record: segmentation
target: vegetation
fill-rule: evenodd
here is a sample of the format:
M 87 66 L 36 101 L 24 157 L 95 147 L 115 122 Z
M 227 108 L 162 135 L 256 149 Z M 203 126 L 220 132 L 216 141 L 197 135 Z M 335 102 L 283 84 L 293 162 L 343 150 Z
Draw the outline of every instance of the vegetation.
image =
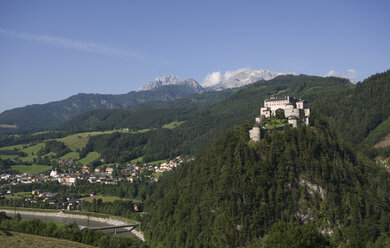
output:
M 94 161 L 98 160 L 100 158 L 100 154 L 97 152 L 89 152 L 85 157 L 79 160 L 78 159 L 78 163 L 85 164 L 89 164 L 93 162 Z
M 282 131 L 276 131 L 268 134 L 258 143 L 249 142 L 248 133 L 249 125 L 243 125 L 214 141 L 208 148 L 197 154 L 194 162 L 164 175 L 158 182 L 156 188 L 146 205 L 147 215 L 142 223 L 146 238 L 150 241 L 151 246 L 178 247 L 236 247 L 245 246 L 257 241 L 264 247 L 273 247 L 275 240 L 280 239 L 280 246 L 294 240 L 290 247 L 300 247 L 304 243 L 310 246 L 313 242 L 324 248 L 328 243 L 332 246 L 364 247 L 366 245 L 379 244 L 381 237 L 389 236 L 390 214 L 390 186 L 389 173 L 363 157 L 358 156 L 340 140 L 325 119 L 313 116 L 314 127 L 286 128 Z M 331 236 L 324 236 L 318 232 L 331 233 Z
M 370 136 L 368 144 L 362 143 L 369 134 L 378 127 L 382 130 L 377 130 L 377 132 L 390 134 L 390 124 L 379 125 L 390 117 L 390 97 L 390 69 L 389 71 L 371 76 L 355 87 L 350 89 L 341 91 L 332 95 L 324 96 L 313 102 L 311 106 L 325 115 L 330 117 L 336 128 L 346 141 L 353 145 L 363 146 L 371 146 L 380 141 L 382 135 Z
M 177 121 L 173 121 L 173 122 L 166 124 L 163 125 L 163 129 L 164 128 L 172 129 L 177 127 L 183 124 L 184 123 L 186 122 L 184 121 L 179 122 Z
M 10 167 L 12 168 L 12 169 L 21 173 L 38 174 L 45 172 L 51 169 L 51 166 L 45 165 L 14 165 Z
M 7 217 L 3 211 L 0 215 L 0 227 L 3 230 L 10 230 L 44 236 L 64 239 L 94 246 L 103 247 L 141 247 L 141 242 L 135 239 L 120 237 L 105 233 L 92 231 L 93 230 L 85 230 L 81 231 L 76 224 L 64 225 L 57 225 L 51 222 L 43 222 L 39 220 L 23 220 L 19 217 L 11 218 Z
M 101 199 L 103 203 L 104 202 L 113 202 L 119 200 L 129 200 L 127 199 L 121 199 L 120 197 L 116 196 L 107 196 L 99 195 L 97 196 L 93 196 L 85 197 L 81 198 L 81 200 L 90 202 L 91 203 L 94 201 L 92 200 L 97 200 Z
M 22 130 L 30 130 L 36 128 L 50 128 L 62 123 L 79 114 L 88 111 L 100 109 L 125 108 L 142 103 L 153 101 L 165 101 L 177 99 L 198 93 L 192 88 L 185 85 L 169 85 L 146 91 L 141 91 L 137 92 L 133 91 L 126 94 L 118 95 L 88 94 L 79 94 L 64 100 L 40 105 L 31 105 L 6 111 L 0 114 L 0 124 L 16 125 L 16 128 L 0 128 L 0 132 L 6 133 L 15 129 Z
M 45 237 L 18 232 L 12 231 L 5 229 L 0 229 L 0 247 L 6 247 L 29 248 L 50 248 L 54 247 L 59 248 L 66 248 L 70 247 L 77 248 L 90 248 L 94 246 L 91 246 L 66 240 Z
M 55 140 L 53 140 L 45 142 L 45 146 L 40 149 L 37 153 L 38 157 L 39 156 L 45 155 L 51 152 L 55 154 L 58 157 L 60 157 L 72 151 L 63 143 Z

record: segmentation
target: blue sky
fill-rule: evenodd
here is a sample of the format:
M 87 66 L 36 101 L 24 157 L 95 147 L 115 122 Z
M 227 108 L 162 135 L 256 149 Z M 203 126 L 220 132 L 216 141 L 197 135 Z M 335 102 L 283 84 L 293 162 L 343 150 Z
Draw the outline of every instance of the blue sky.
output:
M 126 1 L 70 0 L 58 1 L 22 0 L 10 1 L 0 0 L 0 112 L 11 108 L 63 99 L 78 93 L 107 93 L 118 94 L 136 90 L 156 77 L 173 74 L 185 79 L 192 78 L 200 82 L 211 72 L 226 72 L 241 68 L 266 69 L 276 72 L 293 72 L 300 74 L 325 76 L 329 73 L 335 75 L 349 75 L 360 81 L 373 74 L 390 69 L 390 1 L 308 1 L 244 1 L 205 1 L 201 0 L 193 1 Z

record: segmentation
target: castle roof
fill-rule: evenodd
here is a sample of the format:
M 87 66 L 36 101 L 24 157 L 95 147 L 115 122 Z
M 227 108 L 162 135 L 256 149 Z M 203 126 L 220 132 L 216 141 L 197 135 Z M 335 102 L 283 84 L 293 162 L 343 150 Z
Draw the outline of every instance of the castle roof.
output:
M 269 98 L 264 100 L 267 102 L 274 101 L 289 100 L 289 97 L 288 96 L 280 97 L 272 96 Z

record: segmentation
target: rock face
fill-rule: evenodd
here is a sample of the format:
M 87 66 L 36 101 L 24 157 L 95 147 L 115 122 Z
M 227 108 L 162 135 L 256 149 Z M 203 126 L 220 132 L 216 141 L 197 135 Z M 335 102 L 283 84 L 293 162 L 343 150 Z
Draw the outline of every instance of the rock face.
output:
M 291 73 L 277 73 L 267 70 L 258 70 L 244 69 L 240 69 L 232 72 L 227 72 L 222 75 L 220 72 L 215 72 L 208 75 L 201 85 L 209 91 L 215 91 L 245 86 L 261 80 L 270 80 L 280 75 L 293 74 Z
M 145 91 L 150 90 L 161 87 L 161 86 L 170 85 L 184 85 L 188 86 L 192 88 L 197 92 L 200 93 L 205 91 L 201 85 L 193 79 L 190 79 L 184 80 L 176 76 L 172 75 L 168 75 L 168 76 L 159 77 L 154 80 L 150 81 L 148 84 L 138 90 L 141 91 Z

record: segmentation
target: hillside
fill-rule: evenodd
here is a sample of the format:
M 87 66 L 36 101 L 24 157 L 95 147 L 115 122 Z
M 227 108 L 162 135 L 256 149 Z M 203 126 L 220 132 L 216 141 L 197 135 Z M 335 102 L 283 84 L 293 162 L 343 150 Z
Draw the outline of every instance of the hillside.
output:
M 94 94 L 79 94 L 60 101 L 43 104 L 37 104 L 5 111 L 0 114 L 0 132 L 14 132 L 20 130 L 43 129 L 50 128 L 69 120 L 78 114 L 92 110 L 103 109 L 121 109 L 142 103 L 154 101 L 168 101 L 177 99 L 194 94 L 198 93 L 195 89 L 187 85 L 169 85 L 145 91 L 137 92 L 133 91 L 126 94 L 116 95 Z
M 153 103 L 133 111 L 117 111 L 91 112 L 77 118 L 66 124 L 62 128 L 71 127 L 75 130 L 82 130 L 86 128 L 102 130 L 122 127 L 137 128 L 144 128 L 157 127 L 172 121 L 185 121 L 185 123 L 175 130 L 162 132 L 152 139 L 158 144 L 164 143 L 169 154 L 193 154 L 220 134 L 245 120 L 249 120 L 256 116 L 259 107 L 263 105 L 263 100 L 271 94 L 293 96 L 307 100 L 313 110 L 326 116 L 338 132 L 350 145 L 355 146 L 359 149 L 369 150 L 390 134 L 390 122 L 389 103 L 390 88 L 389 71 L 381 74 L 374 75 L 355 86 L 347 80 L 336 78 L 325 78 L 301 75 L 297 76 L 281 76 L 269 81 L 261 81 L 250 86 L 236 90 L 221 97 L 220 92 L 207 93 L 210 97 L 205 101 L 201 100 L 204 94 L 178 100 L 159 105 Z M 210 100 L 213 96 L 218 97 L 214 101 Z M 377 153 L 371 151 L 374 157 Z M 155 159 L 162 159 L 158 155 Z M 123 149 L 131 149 L 129 146 Z M 148 142 L 152 146 L 153 142 Z
M 390 69 L 387 72 L 376 74 L 366 79 L 355 87 L 348 90 L 339 92 L 333 95 L 325 95 L 315 101 L 311 106 L 323 114 L 329 117 L 331 121 L 345 140 L 351 144 L 366 148 L 374 145 L 390 133 L 390 125 L 385 123 L 390 116 Z M 373 130 L 377 134 L 365 140 Z M 379 128 L 378 131 L 374 129 Z
M 385 242 L 389 231 L 390 217 L 390 186 L 389 173 L 357 155 L 341 141 L 322 118 L 313 116 L 314 127 L 285 128 L 284 131 L 271 133 L 258 143 L 249 142 L 248 133 L 249 125 L 242 125 L 226 133 L 196 155 L 195 161 L 168 174 L 160 179 L 154 192 L 147 204 L 147 215 L 143 223 L 146 237 L 152 247 L 272 247 L 276 244 L 282 244 L 290 238 L 291 243 L 279 247 L 319 247 L 334 246 L 363 247 L 376 242 L 377 247 Z
M 252 85 L 227 94 L 225 99 L 214 100 L 213 104 L 198 104 L 193 97 L 167 103 L 167 108 L 154 106 L 139 112 L 111 111 L 87 113 L 71 122 L 73 131 L 91 127 L 102 127 L 109 128 L 118 127 L 117 122 L 123 127 L 131 128 L 144 128 L 157 127 L 174 120 L 186 122 L 172 130 L 157 129 L 145 134 L 129 135 L 113 135 L 109 137 L 97 136 L 92 138 L 84 153 L 96 150 L 100 152 L 104 150 L 106 154 L 110 154 L 110 158 L 104 157 L 110 161 L 114 158 L 125 157 L 133 159 L 136 154 L 148 161 L 163 159 L 173 155 L 186 154 L 193 154 L 210 142 L 214 138 L 236 125 L 253 118 L 258 112 L 259 107 L 263 104 L 263 100 L 271 94 L 290 95 L 306 99 L 310 102 L 323 95 L 332 94 L 353 87 L 347 80 L 336 78 L 325 78 L 301 75 L 302 76 L 281 76 L 269 81 L 261 81 Z M 205 94 L 211 96 L 218 96 L 226 91 Z M 133 156 L 127 156 L 130 152 Z
M 70 247 L 79 248 L 91 248 L 94 246 L 91 246 L 71 241 L 52 238 L 35 235 L 28 234 L 12 231 L 0 230 L 1 235 L 0 236 L 0 247 L 3 248 L 9 247 L 20 248 L 50 248 L 54 247 L 59 248 L 66 248 Z
M 155 127 L 159 127 L 164 124 L 177 120 L 185 119 L 189 114 L 197 111 L 205 107 L 214 105 L 214 104 L 227 98 L 235 92 L 234 90 L 223 90 L 225 91 L 213 92 L 206 92 L 202 94 L 196 94 L 172 101 L 157 101 L 139 104 L 123 110 L 101 110 L 91 111 L 81 114 L 62 124 L 55 128 L 58 130 L 63 130 L 77 132 L 83 131 L 106 130 L 117 129 L 121 128 L 140 129 Z
M 81 148 L 78 157 L 81 159 L 93 152 L 98 152 L 107 163 L 119 162 L 123 163 L 134 159 L 141 158 L 146 162 L 164 159 L 178 155 L 193 154 L 206 145 L 213 139 L 230 129 L 246 120 L 250 120 L 258 114 L 259 107 L 263 104 L 263 100 L 271 94 L 286 95 L 301 97 L 311 102 L 321 96 L 335 93 L 353 87 L 347 80 L 336 78 L 325 78 L 301 75 L 297 76 L 281 76 L 269 81 L 261 81 L 245 88 L 215 92 L 211 92 L 193 96 L 170 102 L 157 102 L 144 104 L 125 110 L 103 110 L 85 113 L 77 117 L 60 127 L 61 133 L 48 133 L 34 136 L 7 137 L 0 141 L 8 146 L 18 141 L 23 145 L 23 141 L 29 141 L 35 139 L 40 142 L 46 138 L 58 138 L 54 135 L 60 135 L 64 130 L 71 133 L 98 130 L 109 130 L 123 128 L 127 128 L 131 130 L 152 129 L 148 132 L 126 133 L 115 133 L 98 135 L 90 138 L 87 145 Z M 181 121 L 181 125 L 173 129 L 161 128 L 166 124 L 174 121 Z

